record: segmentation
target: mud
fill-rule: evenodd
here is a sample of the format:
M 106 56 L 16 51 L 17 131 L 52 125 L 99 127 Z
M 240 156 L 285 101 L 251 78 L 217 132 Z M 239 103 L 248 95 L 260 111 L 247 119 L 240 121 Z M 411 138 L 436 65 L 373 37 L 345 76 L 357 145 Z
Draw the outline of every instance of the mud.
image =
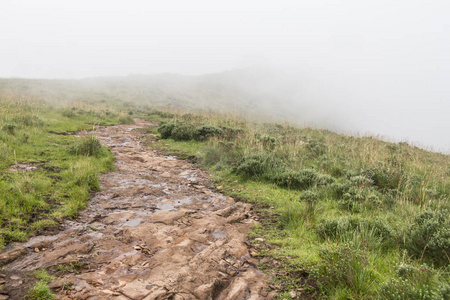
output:
M 24 293 L 16 291 L 26 290 L 27 274 L 38 268 L 46 268 L 59 276 L 50 284 L 59 299 L 272 299 L 275 293 L 268 290 L 268 276 L 256 269 L 258 261 L 250 255 L 246 242 L 251 225 L 255 223 L 251 205 L 237 202 L 208 188 L 208 175 L 187 162 L 168 156 L 164 156 L 141 144 L 139 133 L 133 129 L 146 127 L 152 124 L 137 119 L 136 124 L 96 128 L 94 134 L 116 154 L 116 171 L 101 176 L 102 191 L 95 194 L 89 205 L 77 221 L 65 221 L 62 231 L 55 235 L 34 237 L 29 241 L 1 254 L 0 259 L 8 269 L 2 293 L 6 299 L 21 299 Z

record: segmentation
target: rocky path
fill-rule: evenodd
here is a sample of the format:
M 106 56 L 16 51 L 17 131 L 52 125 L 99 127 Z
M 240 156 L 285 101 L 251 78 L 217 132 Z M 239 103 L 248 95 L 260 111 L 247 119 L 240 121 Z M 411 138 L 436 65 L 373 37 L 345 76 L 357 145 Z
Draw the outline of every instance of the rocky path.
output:
M 78 221 L 65 221 L 63 230 L 57 234 L 49 236 L 38 236 L 8 252 L 0 255 L 0 260 L 17 258 L 6 265 L 8 272 L 3 291 L 9 294 L 3 299 L 17 299 L 21 293 L 15 293 L 23 288 L 27 273 L 38 268 L 46 268 L 60 275 L 51 285 L 59 299 L 265 299 L 272 299 L 273 295 L 267 288 L 268 276 L 254 268 L 258 261 L 251 257 L 246 242 L 250 227 L 254 222 L 250 205 L 237 202 L 207 188 L 208 175 L 187 162 L 168 156 L 163 156 L 141 144 L 139 134 L 133 129 L 152 125 L 139 119 L 136 124 L 97 128 L 94 134 L 116 154 L 116 171 L 101 176 L 102 191 L 95 194 L 87 210 L 82 212 Z

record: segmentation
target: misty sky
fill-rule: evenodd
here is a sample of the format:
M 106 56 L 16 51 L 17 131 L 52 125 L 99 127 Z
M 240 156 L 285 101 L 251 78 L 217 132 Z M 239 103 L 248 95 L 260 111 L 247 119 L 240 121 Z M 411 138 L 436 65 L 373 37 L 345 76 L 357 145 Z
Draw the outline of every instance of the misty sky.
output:
M 366 132 L 385 135 L 398 139 L 406 139 L 445 150 L 450 150 L 450 22 L 450 0 L 412 0 L 404 1 L 370 0 L 250 1 L 241 0 L 217 1 L 137 1 L 133 0 L 123 1 L 0 0 L 0 77 L 73 78 L 109 75 L 150 74 L 165 72 L 188 74 L 201 74 L 254 66 L 262 66 L 295 70 L 292 74 L 300 74 L 298 86 L 305 82 L 311 83 L 304 91 L 300 89 L 286 97 L 298 97 L 299 110 L 303 102 L 311 106 L 319 118 L 338 123 L 342 121 L 335 115 L 341 115 L 344 130 Z

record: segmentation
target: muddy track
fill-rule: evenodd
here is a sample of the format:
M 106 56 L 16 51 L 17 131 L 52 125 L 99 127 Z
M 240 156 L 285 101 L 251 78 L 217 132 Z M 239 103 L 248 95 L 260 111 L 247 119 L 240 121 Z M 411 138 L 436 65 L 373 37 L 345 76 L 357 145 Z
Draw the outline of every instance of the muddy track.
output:
M 150 126 L 148 122 L 138 120 L 136 124 L 96 128 L 94 133 L 116 156 L 116 171 L 101 176 L 102 191 L 95 194 L 89 205 L 77 221 L 65 221 L 62 231 L 54 235 L 33 237 L 30 241 L 0 255 L 0 261 L 7 262 L 6 282 L 2 292 L 9 295 L 2 299 L 21 299 L 27 281 L 26 274 L 35 269 L 45 268 L 60 275 L 51 285 L 59 299 L 273 299 L 273 292 L 268 292 L 268 276 L 255 268 L 257 260 L 251 257 L 246 243 L 250 227 L 254 222 L 251 206 L 214 192 L 208 188 L 208 175 L 185 161 L 162 155 L 140 143 L 139 133 L 132 129 Z M 64 268 L 70 272 L 63 272 Z

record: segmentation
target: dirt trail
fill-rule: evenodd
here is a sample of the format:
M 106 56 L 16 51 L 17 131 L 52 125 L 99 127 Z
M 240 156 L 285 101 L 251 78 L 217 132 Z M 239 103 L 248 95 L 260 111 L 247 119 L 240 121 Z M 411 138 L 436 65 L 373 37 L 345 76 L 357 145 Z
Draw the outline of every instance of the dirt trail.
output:
M 81 213 L 78 220 L 65 222 L 62 231 L 54 235 L 33 237 L 30 241 L 0 255 L 0 262 L 18 258 L 7 265 L 8 274 L 3 291 L 9 292 L 9 299 L 18 299 L 20 293 L 13 293 L 22 288 L 26 279 L 26 274 L 35 269 L 44 268 L 55 270 L 63 266 L 79 271 L 61 274 L 51 285 L 58 294 L 59 299 L 272 299 L 274 294 L 267 290 L 268 276 L 254 268 L 258 260 L 251 258 L 246 242 L 250 226 L 254 223 L 250 205 L 237 202 L 230 198 L 207 189 L 208 175 L 187 162 L 168 156 L 163 156 L 141 144 L 139 134 L 133 129 L 152 125 L 139 119 L 136 124 L 97 128 L 93 133 L 116 154 L 116 171 L 101 176 L 102 191 L 95 194 L 87 210 Z

